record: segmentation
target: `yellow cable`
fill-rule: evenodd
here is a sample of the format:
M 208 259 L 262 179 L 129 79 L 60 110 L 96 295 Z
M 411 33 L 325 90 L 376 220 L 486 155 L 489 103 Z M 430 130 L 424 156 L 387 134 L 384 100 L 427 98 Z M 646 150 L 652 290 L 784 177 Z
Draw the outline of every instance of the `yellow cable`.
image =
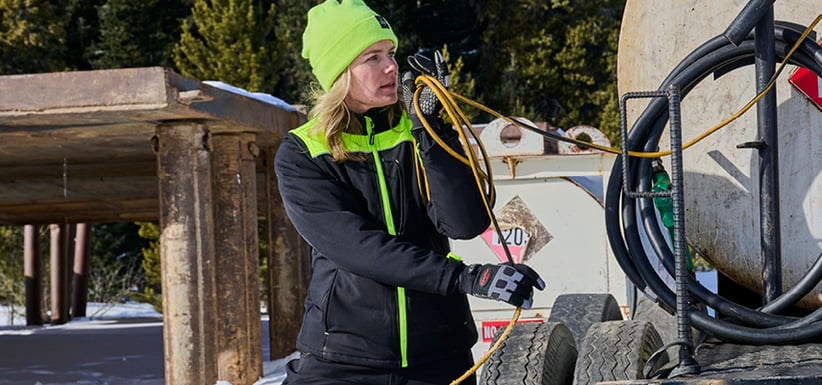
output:
M 482 193 L 484 206 L 489 217 L 493 217 L 492 207 L 495 200 L 495 190 L 493 186 L 493 179 L 491 169 L 488 163 L 489 158 L 482 143 L 471 128 L 472 135 L 474 135 L 486 166 L 484 172 L 479 165 L 479 161 L 471 146 L 470 141 L 462 128 L 471 126 L 467 118 L 442 84 L 432 77 L 422 76 L 417 78 L 417 88 L 413 96 L 413 105 L 419 118 L 432 139 L 444 149 L 448 154 L 469 166 L 472 171 L 478 190 Z M 420 110 L 419 103 L 419 97 L 424 84 L 433 90 L 442 103 L 443 107 L 447 112 L 462 141 L 463 148 L 467 157 L 452 149 L 436 132 L 430 125 Z
M 429 134 L 446 152 L 471 168 L 478 188 L 482 196 L 486 212 L 492 219 L 494 215 L 492 209 L 495 193 L 495 189 L 493 185 L 493 177 L 488 157 L 484 145 L 468 119 L 445 87 L 433 77 L 421 76 L 416 79 L 417 87 L 413 99 L 413 105 L 425 128 Z M 424 84 L 433 90 L 440 101 L 460 136 L 466 156 L 461 155 L 450 147 L 436 132 L 429 124 L 420 110 L 419 103 L 419 97 Z M 521 313 L 522 307 L 517 307 L 513 316 L 508 325 L 493 346 L 470 368 L 461 376 L 452 382 L 451 385 L 457 385 L 475 373 L 502 344 L 511 332 Z M 466 131 L 468 131 L 474 139 L 485 163 L 485 172 L 481 169 L 479 160 L 472 147 Z M 508 247 L 504 248 L 509 260 L 512 260 Z M 500 232 L 496 221 L 492 221 L 496 231 Z M 483 186 L 483 182 L 487 182 L 487 186 Z
M 481 359 L 477 361 L 474 365 L 461 376 L 450 383 L 450 385 L 457 385 L 475 373 L 479 368 L 482 365 L 487 361 L 491 354 L 497 350 L 508 336 L 519 318 L 522 307 L 517 307 L 511 320 L 494 345 L 485 353 Z
M 417 88 L 413 97 L 413 105 L 417 114 L 429 134 L 447 153 L 469 166 L 472 171 L 478 189 L 482 196 L 487 215 L 491 218 L 496 231 L 500 231 L 494 218 L 492 209 L 495 194 L 492 173 L 488 157 L 484 146 L 470 122 L 442 84 L 434 78 L 421 76 L 416 79 Z M 424 85 L 428 85 L 435 92 L 461 138 L 465 156 L 452 149 L 431 127 L 420 110 L 419 103 L 419 97 Z M 452 382 L 451 385 L 457 385 L 475 373 L 499 347 L 509 335 L 517 321 L 521 312 L 521 307 L 517 307 L 511 321 L 493 346 L 487 351 L 483 357 L 479 360 L 461 376 Z M 485 172 L 481 169 L 479 160 L 474 152 L 467 134 L 467 129 L 475 139 L 485 165 Z M 504 246 L 508 259 L 512 260 L 509 250 Z M 429 191 L 426 183 L 425 191 Z M 423 180 L 428 179 L 423 176 Z M 487 183 L 486 187 L 483 182 Z
M 814 28 L 822 19 L 822 13 L 820 13 L 801 35 L 797 41 L 788 52 L 769 81 L 766 87 L 734 114 L 683 144 L 682 149 L 687 149 L 734 121 L 747 112 L 772 89 L 776 81 L 791 57 Z M 444 98 L 452 102 L 456 99 L 482 110 L 496 117 L 501 118 L 517 126 L 534 131 L 540 130 L 499 113 L 477 102 L 446 89 L 441 86 L 433 89 L 440 100 Z M 570 138 L 566 139 L 578 145 L 597 149 L 601 151 L 619 155 L 623 153 L 622 149 L 599 145 Z M 629 156 L 645 158 L 656 158 L 671 155 L 671 150 L 652 152 L 628 151 Z M 423 76 L 426 86 L 438 82 L 432 77 Z

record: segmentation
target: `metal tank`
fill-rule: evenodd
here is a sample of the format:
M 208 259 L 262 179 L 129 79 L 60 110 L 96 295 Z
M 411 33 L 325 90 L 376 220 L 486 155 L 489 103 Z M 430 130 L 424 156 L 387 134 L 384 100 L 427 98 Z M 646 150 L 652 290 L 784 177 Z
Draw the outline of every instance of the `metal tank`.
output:
M 756 107 L 742 116 L 684 151 L 684 196 L 687 239 L 717 270 L 739 284 L 756 292 L 763 292 L 760 217 L 760 164 L 758 151 L 745 145 L 758 140 Z M 779 231 L 781 238 L 782 285 L 786 289 L 794 285 L 810 268 L 822 250 L 822 110 L 810 98 L 822 96 L 822 79 L 816 79 L 819 88 L 801 90 L 789 82 L 797 67 L 789 65 L 777 80 L 778 167 Z M 669 72 L 688 54 L 709 39 L 721 34 L 748 1 L 677 1 L 661 3 L 649 0 L 628 0 L 623 18 L 618 54 L 618 85 L 620 94 L 657 89 Z M 755 66 L 750 65 L 729 72 L 706 78 L 682 99 L 682 119 L 683 141 L 688 142 L 732 115 L 756 95 Z M 807 26 L 822 9 L 818 0 L 792 0 L 774 2 L 775 19 Z M 817 287 L 798 304 L 804 308 L 816 308 L 822 304 L 822 288 Z M 633 101 L 628 104 L 628 128 L 642 111 L 647 101 Z M 661 150 L 670 149 L 667 132 L 660 140 Z M 822 29 L 817 25 L 814 41 L 818 42 Z M 663 158 L 666 167 L 670 170 L 670 158 Z

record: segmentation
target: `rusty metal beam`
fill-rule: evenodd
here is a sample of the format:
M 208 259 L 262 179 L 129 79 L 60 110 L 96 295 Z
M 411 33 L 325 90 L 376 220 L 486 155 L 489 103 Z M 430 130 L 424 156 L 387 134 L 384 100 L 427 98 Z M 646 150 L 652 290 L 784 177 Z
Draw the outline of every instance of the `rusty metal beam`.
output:
M 89 179 L 108 178 L 121 178 L 125 176 L 134 177 L 156 177 L 156 161 L 137 160 L 132 160 L 125 162 L 113 162 L 80 164 L 68 163 L 64 169 L 62 164 L 24 164 L 11 166 L 7 165 L 0 165 L 0 182 L 6 183 L 17 181 L 26 181 L 34 179 L 58 179 L 57 185 L 62 185 L 64 171 L 69 182 L 75 178 Z
M 76 201 L 67 201 L 59 200 L 46 202 L 42 201 L 4 205 L 0 202 L 0 223 L 18 225 L 24 225 L 30 223 L 52 223 L 54 219 L 58 218 L 62 221 L 72 223 L 130 222 L 135 221 L 158 221 L 158 201 L 156 197 L 141 199 L 125 199 L 109 200 L 105 199 Z
M 212 384 L 216 382 L 215 335 L 215 315 L 212 305 L 215 301 L 213 204 L 210 184 L 211 178 L 210 155 L 207 145 L 208 128 L 201 124 L 180 122 L 175 124 L 162 124 L 157 127 L 158 145 L 157 149 L 160 207 L 160 249 L 162 261 L 163 323 L 165 367 L 165 384 L 170 385 L 193 385 Z
M 273 360 L 287 356 L 296 350 L 296 341 L 303 315 L 303 302 L 306 292 L 308 277 L 310 273 L 308 269 L 310 256 L 304 242 L 287 217 L 279 191 L 273 165 L 276 147 L 270 147 L 265 150 L 267 219 L 268 255 L 268 268 L 269 296 L 268 300 L 270 359 Z
M 42 283 L 43 278 L 42 263 L 40 255 L 39 226 L 35 225 L 24 225 L 24 274 L 26 318 L 26 322 L 27 326 L 43 325 L 41 308 L 42 296 Z
M 217 286 L 217 309 L 219 313 L 217 330 L 218 380 L 230 382 L 235 385 L 251 385 L 262 376 L 262 347 L 259 290 L 260 286 L 259 271 L 255 159 L 259 153 L 253 133 L 211 135 L 210 142 L 212 153 L 212 190 L 214 195 L 215 221 L 216 268 L 218 273 Z

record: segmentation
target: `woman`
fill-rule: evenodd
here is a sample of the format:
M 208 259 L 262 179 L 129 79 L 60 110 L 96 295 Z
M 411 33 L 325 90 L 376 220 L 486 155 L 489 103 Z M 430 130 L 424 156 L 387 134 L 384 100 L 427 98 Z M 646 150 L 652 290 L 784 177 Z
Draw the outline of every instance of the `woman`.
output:
M 398 64 L 393 55 L 398 41 L 388 22 L 360 0 L 329 0 L 310 9 L 303 37 L 303 56 L 308 59 L 323 91 L 317 95 L 307 123 L 288 133 L 277 151 L 275 167 L 285 208 L 293 224 L 311 247 L 313 273 L 305 303 L 305 315 L 297 343 L 301 358 L 288 363 L 286 384 L 444 384 L 456 379 L 474 363 L 470 350 L 478 335 L 465 294 L 504 300 L 517 306 L 530 306 L 533 287 L 545 287 L 535 272 L 522 265 L 465 265 L 449 251 L 448 238 L 463 239 L 475 237 L 490 225 L 470 169 L 446 153 L 425 131 L 414 113 L 410 117 L 398 95 Z M 436 122 L 436 104 L 429 90 L 426 116 Z M 443 138 L 459 149 L 456 131 L 440 130 Z M 421 193 L 418 176 L 427 182 L 427 193 Z M 424 172 L 414 166 L 418 158 L 424 166 Z

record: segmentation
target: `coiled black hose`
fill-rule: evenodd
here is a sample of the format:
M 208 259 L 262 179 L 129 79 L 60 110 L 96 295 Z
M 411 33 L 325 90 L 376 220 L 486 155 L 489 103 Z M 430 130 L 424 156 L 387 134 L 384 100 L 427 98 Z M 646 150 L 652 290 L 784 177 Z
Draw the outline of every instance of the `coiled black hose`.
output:
M 690 312 L 690 320 L 694 326 L 723 340 L 753 344 L 791 344 L 822 340 L 822 308 L 800 319 L 776 314 L 790 306 L 809 292 L 822 277 L 822 254 L 800 283 L 761 309 L 752 309 L 728 300 L 710 291 L 693 278 L 688 281 L 689 293 L 694 301 L 700 301 L 717 312 L 716 319 L 697 311 Z M 640 224 L 645 232 L 652 248 L 670 274 L 674 271 L 674 256 L 663 235 L 651 198 L 630 198 L 623 195 L 621 154 L 615 161 L 606 193 L 606 226 L 611 246 L 620 267 L 639 290 L 651 290 L 666 307 L 675 309 L 676 294 L 664 283 L 651 265 L 640 238 Z M 659 90 L 665 90 L 671 85 L 679 85 L 683 99 L 700 82 L 712 73 L 717 76 L 754 63 L 754 38 L 750 35 L 736 46 L 723 36 L 718 36 L 706 42 L 682 60 L 660 85 Z M 667 99 L 652 99 L 633 125 L 623 145 L 624 154 L 630 151 L 656 152 L 668 118 Z M 822 48 L 807 37 L 789 59 L 788 63 L 807 68 L 822 78 Z M 650 191 L 652 172 L 649 158 L 632 158 L 629 163 L 631 180 L 626 181 L 630 190 L 642 192 Z M 782 61 L 802 34 L 789 24 L 776 22 L 775 27 L 775 49 L 778 60 Z

